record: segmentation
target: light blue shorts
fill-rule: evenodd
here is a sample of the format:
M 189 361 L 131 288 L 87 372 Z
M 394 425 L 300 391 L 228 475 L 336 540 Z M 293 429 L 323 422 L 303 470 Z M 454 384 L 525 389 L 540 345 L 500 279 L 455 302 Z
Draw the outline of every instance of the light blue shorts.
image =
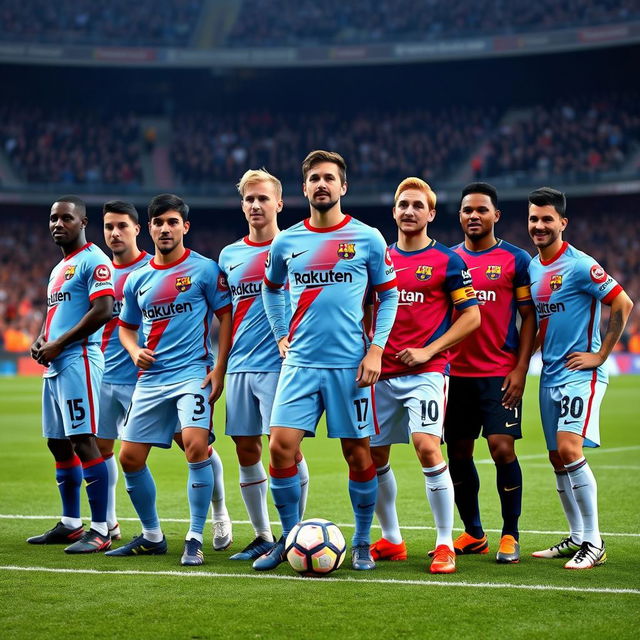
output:
M 163 386 L 148 386 L 136 385 L 131 401 L 131 406 L 125 421 L 122 440 L 133 442 L 145 443 L 164 448 L 170 448 L 174 435 L 178 430 L 175 425 L 178 423 L 181 430 L 188 427 L 195 427 L 209 430 L 211 443 L 213 439 L 213 409 L 208 401 L 211 390 L 210 385 L 203 389 L 200 388 L 205 373 L 202 377 Z
M 608 385 L 599 380 L 587 380 L 568 383 L 557 387 L 546 387 L 540 386 L 539 393 L 540 412 L 547 448 L 551 451 L 557 451 L 557 431 L 565 431 L 581 435 L 584 439 L 583 447 L 600 447 L 599 420 L 600 406 Z
M 255 436 L 268 435 L 271 414 L 279 376 L 279 372 L 242 372 L 227 374 L 226 383 L 225 401 L 226 407 L 226 423 L 225 434 L 231 436 Z
M 98 429 L 96 434 L 99 438 L 116 440 L 121 437 L 127 412 L 131 403 L 132 396 L 136 385 L 103 383 L 100 394 L 100 409 L 98 425 Z
M 66 367 L 56 376 L 43 379 L 42 404 L 42 425 L 44 438 L 64 439 L 70 436 L 88 434 L 96 434 L 97 430 L 100 405 L 100 396 L 99 391 L 103 374 L 103 366 L 85 356 L 81 356 Z
M 359 388 L 356 381 L 357 369 L 325 369 L 294 366 L 283 364 L 276 391 L 270 425 L 274 426 L 293 428 L 305 431 L 309 435 L 315 435 L 317 424 L 325 410 L 328 436 L 332 438 L 354 438 L 359 439 L 374 435 L 378 430 L 372 387 Z
M 439 372 L 428 372 L 380 380 L 375 387 L 375 393 L 377 414 L 381 432 L 371 438 L 371 447 L 401 443 L 409 443 L 411 433 L 424 433 L 442 438 L 448 388 L 448 377 Z

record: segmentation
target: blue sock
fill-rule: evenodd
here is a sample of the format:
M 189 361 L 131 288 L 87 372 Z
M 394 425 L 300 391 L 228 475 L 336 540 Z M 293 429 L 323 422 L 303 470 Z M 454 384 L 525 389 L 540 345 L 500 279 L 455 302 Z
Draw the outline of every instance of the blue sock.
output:
M 496 465 L 496 481 L 501 504 L 503 523 L 502 535 L 512 535 L 517 540 L 519 539 L 518 522 L 521 513 L 522 495 L 522 472 L 517 458 L 510 463 L 502 465 Z
M 280 518 L 282 526 L 282 535 L 285 540 L 290 531 L 299 521 L 299 506 L 301 494 L 300 478 L 296 464 L 286 469 L 275 469 L 270 466 L 269 471 L 271 480 L 270 485 L 272 496 Z
M 82 463 L 83 474 L 86 486 L 86 490 L 90 508 L 92 523 L 106 523 L 109 487 L 109 481 L 108 470 L 103 458 L 101 457 L 90 461 Z
M 449 469 L 454 488 L 455 502 L 467 533 L 475 538 L 483 538 L 484 532 L 481 523 L 478 498 L 480 483 L 478 473 L 472 458 L 466 459 L 449 458 Z
M 190 527 L 189 532 L 202 535 L 212 498 L 214 483 L 213 469 L 211 463 L 211 459 L 207 458 L 206 460 L 194 463 L 188 463 L 189 468 L 187 489 L 190 512 Z
M 56 462 L 56 480 L 60 494 L 62 503 L 62 517 L 80 519 L 80 489 L 83 477 L 82 466 L 80 460 L 76 455 L 69 460 L 62 462 Z
M 356 472 L 350 471 L 349 478 L 349 492 L 355 519 L 355 529 L 352 540 L 352 545 L 365 544 L 370 544 L 370 530 L 374 512 L 377 497 L 378 479 L 375 465 L 372 464 L 370 468 L 362 472 Z
M 156 508 L 156 487 L 149 468 L 146 466 L 138 472 L 124 472 L 125 482 L 126 489 L 138 516 L 142 524 L 143 529 L 151 530 L 160 528 L 160 524 Z

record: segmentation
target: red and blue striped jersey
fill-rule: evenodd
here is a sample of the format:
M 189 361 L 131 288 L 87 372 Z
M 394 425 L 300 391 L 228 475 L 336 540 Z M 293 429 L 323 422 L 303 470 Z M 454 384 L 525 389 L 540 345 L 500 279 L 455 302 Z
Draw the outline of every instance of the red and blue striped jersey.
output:
M 449 361 L 449 351 L 440 352 L 427 362 L 417 366 L 408 366 L 395 356 L 405 348 L 423 348 L 444 334 L 451 327 L 454 308 L 463 309 L 477 304 L 475 293 L 464 262 L 461 257 L 439 242 L 433 240 L 425 249 L 409 252 L 403 251 L 394 244 L 389 248 L 397 275 L 399 294 L 398 312 L 382 358 L 382 379 L 428 372 L 448 373 Z
M 125 384 L 132 385 L 136 383 L 139 371 L 120 342 L 118 336 L 119 332 L 118 323 L 120 312 L 122 307 L 124 284 L 131 273 L 148 263 L 151 257 L 148 253 L 142 251 L 136 259 L 129 264 L 119 265 L 112 262 L 115 296 L 112 317 L 105 326 L 103 331 L 101 347 L 105 360 L 105 368 L 103 382 L 111 384 Z
M 73 328 L 90 309 L 92 301 L 101 296 L 113 296 L 114 292 L 110 259 L 93 243 L 86 244 L 59 262 L 51 272 L 47 289 L 47 312 L 44 331 L 45 341 L 53 341 Z M 50 364 L 45 371 L 44 377 L 52 377 L 56 375 L 77 358 L 87 354 L 102 361 L 100 346 L 103 331 L 102 327 L 83 340 L 75 342 L 67 346 Z
M 212 365 L 213 359 L 211 351 L 210 330 L 213 312 L 219 317 L 232 310 L 227 283 L 216 262 L 186 248 L 181 258 L 167 265 L 157 264 L 154 259 L 129 275 L 124 286 L 124 301 L 120 316 L 119 325 L 135 330 L 142 324 L 145 346 L 154 352 L 155 362 L 148 370 L 139 372 L 139 384 L 156 386 L 181 382 L 201 376 L 203 367 Z
M 608 382 L 608 375 L 604 365 L 592 370 L 569 371 L 565 366 L 567 356 L 573 352 L 597 352 L 601 345 L 600 326 L 601 302 L 609 303 L 622 291 L 622 287 L 591 257 L 565 242 L 558 253 L 548 261 L 542 261 L 538 255 L 530 262 L 531 293 L 536 309 L 543 363 L 541 386 L 560 386 L 569 382 L 591 380 L 596 376 L 597 380 Z
M 486 250 L 477 252 L 467 249 L 463 242 L 452 249 L 462 257 L 468 268 L 480 307 L 481 315 L 481 327 L 451 349 L 451 375 L 469 377 L 505 376 L 516 367 L 519 344 L 519 336 L 516 322 L 518 306 L 532 306 L 528 266 L 532 258 L 527 252 L 499 238 L 495 245 Z
M 279 372 L 281 367 L 281 358 L 264 309 L 261 292 L 265 271 L 266 258 L 273 240 L 263 243 L 255 243 L 245 237 L 222 249 L 219 258 L 219 265 L 228 282 L 233 306 L 233 340 L 227 368 L 227 373 L 250 372 Z

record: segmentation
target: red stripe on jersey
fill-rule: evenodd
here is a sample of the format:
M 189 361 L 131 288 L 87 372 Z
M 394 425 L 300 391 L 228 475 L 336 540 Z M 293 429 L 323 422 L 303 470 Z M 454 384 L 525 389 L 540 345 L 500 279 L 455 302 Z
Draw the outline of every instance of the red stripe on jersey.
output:
M 594 323 L 595 318 L 596 306 L 597 300 L 593 299 L 591 304 L 590 313 L 590 318 L 587 331 L 587 347 L 586 351 L 590 352 L 592 344 L 592 340 Z
M 50 327 L 54 316 L 60 304 L 48 308 L 45 323 L 44 338 L 46 342 L 48 340 Z M 51 291 L 49 295 L 58 293 L 62 287 L 65 281 L 65 269 L 60 269 L 56 278 L 51 288 Z
M 590 391 L 588 403 L 587 408 L 587 412 L 583 429 L 582 434 L 582 438 L 586 437 L 586 433 L 591 415 L 593 401 L 595 396 L 595 389 L 597 378 L 597 370 L 593 369 L 590 385 Z
M 62 259 L 65 261 L 67 261 L 84 250 L 92 245 L 94 243 L 88 242 L 87 243 L 78 249 L 69 254 Z
M 205 358 L 209 354 L 207 341 L 208 339 L 209 332 L 209 328 L 207 316 L 208 314 L 208 309 L 205 313 L 204 320 L 203 318 L 204 328 L 203 343 L 205 354 Z
M 245 298 L 239 301 L 236 307 L 235 313 L 233 315 L 232 342 L 239 327 L 247 313 L 249 309 L 255 300 L 255 296 L 250 298 Z
M 108 321 L 104 328 L 101 345 L 101 351 L 104 353 L 115 330 L 118 325 L 118 317 L 114 317 Z
M 83 344 L 83 358 L 85 374 L 89 404 L 91 427 L 92 434 L 96 434 L 96 421 L 95 408 L 92 389 L 91 378 L 90 365 L 87 353 L 86 344 Z
M 191 252 L 190 249 L 186 249 L 182 256 L 175 261 L 171 263 L 167 264 L 157 264 L 155 261 L 155 257 L 151 259 L 149 263 L 152 268 L 159 270 L 164 270 L 172 268 L 185 261 L 189 256 Z
M 375 384 L 371 386 L 372 414 L 374 423 L 375 433 L 377 436 L 380 432 L 379 425 L 377 415 L 377 411 L 375 399 Z
M 154 352 L 160 340 L 162 335 L 166 329 L 171 319 L 163 319 L 152 322 L 152 327 L 149 333 L 147 341 L 147 348 Z
M 139 325 L 136 325 L 128 323 L 118 318 L 118 326 L 124 327 L 124 328 L 136 331 L 139 327 Z
M 268 246 L 273 242 L 273 238 L 267 241 L 261 242 L 255 242 L 250 240 L 248 236 L 243 237 L 243 242 L 249 246 L 256 247 Z
M 129 267 L 135 264 L 141 260 L 148 255 L 145 251 L 141 251 L 137 257 L 132 261 L 128 263 L 124 264 L 117 264 L 112 261 L 112 266 L 113 264 L 114 269 L 124 269 Z
M 297 307 L 291 319 L 288 338 L 291 343 L 292 338 L 304 315 L 315 300 L 322 291 L 324 287 L 316 287 L 311 289 L 305 289 L 302 293 L 299 298 Z
M 304 222 L 305 227 L 310 231 L 320 233 L 327 233 L 338 230 L 343 227 L 351 221 L 351 216 L 346 214 L 342 221 L 335 225 L 331 227 L 321 228 L 312 226 L 309 218 L 305 219 Z
M 239 282 L 245 282 L 263 279 L 265 272 L 265 268 L 268 251 L 258 252 L 255 256 L 254 255 L 248 265 L 245 269 L 242 276 L 239 280 Z M 254 246 L 261 246 L 259 245 L 251 245 Z
M 605 297 L 602 301 L 603 303 L 608 305 L 623 291 L 623 287 L 619 284 L 617 284 Z
M 538 335 L 541 353 L 543 353 L 546 333 L 548 326 L 549 318 L 547 317 L 540 320 L 539 325 L 539 330 Z
M 373 287 L 376 292 L 380 292 L 385 291 L 397 286 L 397 281 L 395 277 L 394 279 L 388 282 L 377 285 Z
M 102 290 L 94 293 L 90 295 L 89 300 L 92 301 L 97 298 L 106 296 L 110 296 L 115 297 L 115 293 L 114 293 L 113 289 L 105 289 L 107 290 Z
M 564 241 L 561 247 L 557 253 L 553 257 L 548 260 L 544 260 L 540 257 L 540 261 L 543 266 L 547 266 L 551 264 L 561 257 L 561 256 L 567 249 L 569 245 L 567 241 Z
M 232 310 L 232 306 L 233 305 L 229 304 L 222 307 L 215 311 L 215 316 L 219 319 L 227 313 L 231 312 Z
M 265 275 L 264 279 L 264 283 L 271 289 L 278 289 L 283 287 L 283 284 L 278 284 L 271 282 Z

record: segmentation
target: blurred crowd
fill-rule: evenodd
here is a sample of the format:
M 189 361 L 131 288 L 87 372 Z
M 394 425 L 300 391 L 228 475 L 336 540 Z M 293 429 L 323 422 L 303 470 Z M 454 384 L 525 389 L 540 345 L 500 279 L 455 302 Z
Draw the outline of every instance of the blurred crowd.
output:
M 48 275 L 51 269 L 61 258 L 60 249 L 50 240 L 45 217 L 35 225 L 33 220 L 11 220 L 0 240 L 0 349 L 16 352 L 25 352 L 40 331 L 46 307 L 46 288 Z M 635 212 L 601 215 L 571 210 L 569 205 L 568 215 L 570 222 L 565 234 L 565 239 L 601 262 L 608 272 L 622 284 L 636 304 L 627 328 L 618 348 L 640 353 L 640 221 Z M 222 247 L 236 239 L 236 234 L 227 227 L 214 228 L 205 226 L 199 220 L 187 239 L 187 245 L 204 255 L 217 258 Z M 498 236 L 526 249 L 530 254 L 534 253 L 523 219 L 508 219 L 504 217 L 495 229 Z M 459 243 L 463 238 L 456 216 L 437 215 L 429 233 L 441 242 L 450 246 Z M 90 220 L 88 238 L 103 247 L 100 219 L 96 217 Z M 395 229 L 387 226 L 384 230 L 388 241 L 395 241 Z M 143 228 L 140 246 L 151 250 L 147 234 Z M 601 329 L 605 330 L 608 314 L 604 306 Z
M 97 44 L 113 46 L 165 46 L 184 47 L 189 45 L 192 34 L 197 26 L 203 0 L 137 0 L 133 2 L 126 0 L 110 0 L 106 3 L 93 0 L 60 0 L 53 2 L 46 0 L 3 0 L 0 4 L 0 40 L 63 44 Z
M 89 110 L 59 110 L 21 105 L 0 106 L 0 144 L 19 178 L 30 183 L 48 183 L 66 185 L 100 185 L 105 184 L 138 185 L 142 183 L 140 124 L 134 114 L 103 114 Z
M 320 3 L 310 0 L 271 0 L 265 12 L 262 0 L 243 0 L 241 11 L 227 40 L 228 46 L 289 46 L 408 41 L 425 41 L 439 39 L 562 29 L 568 27 L 605 24 L 640 18 L 640 7 L 635 0 L 510 0 L 461 0 L 453 3 L 448 0 L 410 0 L 345 2 L 341 0 L 326 0 Z

